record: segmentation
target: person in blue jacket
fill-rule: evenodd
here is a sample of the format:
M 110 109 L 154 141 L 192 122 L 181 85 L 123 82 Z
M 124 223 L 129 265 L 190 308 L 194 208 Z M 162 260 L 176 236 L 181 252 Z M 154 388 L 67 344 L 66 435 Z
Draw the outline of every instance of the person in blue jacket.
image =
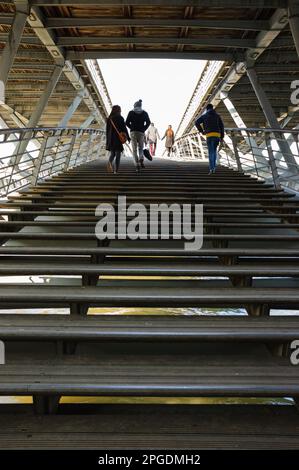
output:
M 206 108 L 206 112 L 196 120 L 195 125 L 200 132 L 206 136 L 209 156 L 209 167 L 210 169 L 209 174 L 215 173 L 216 169 L 217 150 L 219 143 L 223 140 L 224 136 L 224 127 L 222 119 L 214 109 L 212 104 L 208 104 Z

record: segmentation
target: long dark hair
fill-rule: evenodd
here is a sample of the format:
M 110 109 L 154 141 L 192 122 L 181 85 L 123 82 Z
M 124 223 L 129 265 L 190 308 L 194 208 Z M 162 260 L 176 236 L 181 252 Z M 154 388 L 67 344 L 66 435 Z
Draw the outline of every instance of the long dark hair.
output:
M 113 118 L 121 114 L 121 107 L 118 105 L 114 105 L 112 108 L 109 118 Z

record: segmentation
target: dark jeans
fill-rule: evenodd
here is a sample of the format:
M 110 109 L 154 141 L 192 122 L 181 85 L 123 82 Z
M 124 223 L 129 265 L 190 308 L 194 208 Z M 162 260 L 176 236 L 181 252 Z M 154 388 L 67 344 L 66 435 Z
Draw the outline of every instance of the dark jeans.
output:
M 111 151 L 110 157 L 109 158 L 109 162 L 112 164 L 115 159 L 115 170 L 118 171 L 120 165 L 121 151 Z
M 209 163 L 210 169 L 211 171 L 215 169 L 216 168 L 217 152 L 217 148 L 220 142 L 220 139 L 217 137 L 208 137 L 207 140 L 207 144 L 209 156 Z

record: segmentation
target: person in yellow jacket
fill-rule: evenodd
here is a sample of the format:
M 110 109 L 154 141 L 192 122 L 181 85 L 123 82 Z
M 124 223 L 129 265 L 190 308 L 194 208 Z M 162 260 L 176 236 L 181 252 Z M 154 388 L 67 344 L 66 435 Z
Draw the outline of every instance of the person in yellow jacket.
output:
M 209 164 L 210 170 L 209 174 L 215 173 L 216 169 L 217 154 L 217 150 L 219 143 L 223 140 L 224 136 L 224 127 L 223 122 L 221 118 L 214 109 L 212 104 L 208 104 L 206 108 L 206 113 L 201 116 L 196 120 L 195 125 L 200 132 L 206 136 L 209 155 Z

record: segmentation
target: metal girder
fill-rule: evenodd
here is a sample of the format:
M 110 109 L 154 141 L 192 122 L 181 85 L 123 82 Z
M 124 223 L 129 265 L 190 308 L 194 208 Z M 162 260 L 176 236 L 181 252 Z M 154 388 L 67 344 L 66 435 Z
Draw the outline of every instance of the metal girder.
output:
M 286 9 L 277 9 L 270 19 L 271 30 L 267 31 L 261 31 L 256 38 L 256 48 L 246 50 L 245 61 L 241 61 L 232 66 L 226 76 L 215 90 L 209 100 L 213 104 L 216 106 L 220 102 L 220 93 L 230 91 L 246 72 L 247 63 L 254 64 L 257 59 L 274 40 L 285 27 L 288 21 Z
M 288 15 L 290 27 L 298 56 L 299 56 L 299 1 L 297 0 L 289 0 L 288 5 Z
M 201 108 L 197 109 L 197 114 L 202 111 L 205 103 L 210 102 L 216 107 L 221 100 L 221 93 L 230 91 L 239 80 L 243 77 L 246 72 L 246 61 L 250 59 L 253 63 L 265 50 L 280 33 L 284 28 L 287 23 L 287 11 L 284 9 L 277 9 L 269 21 L 269 24 L 271 29 L 266 31 L 261 31 L 256 38 L 256 47 L 247 50 L 243 57 L 243 60 L 234 60 L 235 63 L 230 67 L 225 76 L 217 86 L 213 89 L 212 93 L 205 98 L 201 103 Z M 193 124 L 193 117 L 184 130 L 184 132 L 188 131 Z M 270 67 L 271 72 L 273 72 L 274 68 L 271 63 Z M 275 60 L 273 64 L 276 64 Z
M 23 44 L 34 45 L 40 45 L 40 43 L 39 39 L 35 36 L 28 36 L 25 35 L 21 36 L 19 43 Z M 0 42 L 3 43 L 8 43 L 9 41 L 9 34 L 6 34 L 0 33 Z
M 34 70 L 34 69 L 41 70 L 47 70 L 50 72 L 52 71 L 53 67 L 53 63 L 43 64 L 39 63 L 23 62 L 15 62 L 12 67 L 12 70 L 21 70 L 23 71 L 27 69 Z
M 236 109 L 232 101 L 227 95 L 227 93 L 223 93 L 221 97 L 226 108 L 234 122 L 238 128 L 246 128 L 246 125 L 241 116 Z M 246 132 L 241 132 L 244 137 L 244 139 L 248 146 L 252 149 L 256 149 L 255 154 L 257 161 L 263 165 L 267 163 L 262 151 L 259 150 L 256 141 L 252 136 L 248 136 Z M 235 142 L 233 142 L 234 150 L 237 150 Z
M 1 14 L 0 19 L 0 25 L 12 25 L 13 23 L 13 17 L 11 16 L 5 16 L 7 15 L 3 16 Z
M 246 72 L 249 79 L 265 116 L 270 127 L 271 128 L 280 130 L 281 128 L 280 124 L 273 109 L 269 100 L 265 92 L 258 79 L 257 74 L 254 68 L 248 67 Z M 291 150 L 287 142 L 283 139 L 277 141 L 280 150 L 287 164 L 291 171 L 297 166 L 296 161 L 292 154 Z
M 285 128 L 293 118 L 295 115 L 299 110 L 299 106 L 289 106 L 286 112 L 281 115 L 279 119 L 280 124 L 281 128 Z
M 9 116 L 15 123 L 17 126 L 18 127 L 22 128 L 24 127 L 28 127 L 28 119 L 26 118 L 17 111 L 5 103 L 6 104 L 2 103 L 4 104 L 0 104 L 0 108 L 3 108 Z
M 63 69 L 62 65 L 55 65 L 54 69 L 40 98 L 34 111 L 31 116 L 29 120 L 28 126 L 29 128 L 36 127 L 43 112 L 46 107 L 51 96 L 59 80 L 62 73 L 62 69 Z
M 277 93 L 278 93 L 282 95 L 285 94 L 290 97 L 290 86 L 284 83 L 277 83 L 279 84 L 271 83 L 269 84 L 264 82 L 264 86 L 263 87 L 265 92 L 272 94 L 274 94 L 275 97 Z M 252 87 L 250 83 L 245 83 L 247 84 L 242 84 L 242 86 L 238 85 L 239 86 L 235 88 L 230 91 L 230 96 L 238 96 L 242 97 L 247 96 L 251 93 L 253 93 L 253 91 Z M 288 84 L 290 84 L 291 80 L 289 80 Z M 263 82 L 259 80 L 261 84 Z
M 255 68 L 256 70 L 259 74 L 259 79 L 261 83 L 268 83 L 277 84 L 279 87 L 279 84 L 285 83 L 290 84 L 290 83 L 294 78 L 294 76 L 286 76 L 281 74 L 281 75 L 276 73 L 274 74 L 261 74 L 260 75 L 259 70 L 256 66 Z M 249 81 L 248 79 L 244 80 L 245 77 L 239 82 L 238 87 L 248 86 L 250 82 Z M 272 72 L 273 72 L 275 65 L 273 65 Z M 275 70 L 276 72 L 276 67 Z
M 46 50 L 37 50 L 31 49 L 27 48 L 29 49 L 21 49 L 19 50 L 17 55 L 17 59 L 23 59 L 25 58 L 26 60 L 31 59 L 35 59 L 47 61 L 48 61 L 54 58 L 53 57 L 49 55 L 48 55 Z
M 239 48 L 244 49 L 252 47 L 255 47 L 255 39 L 233 39 L 218 37 L 205 38 L 163 37 L 153 37 L 149 36 L 145 37 L 125 37 L 127 36 L 114 37 L 110 36 L 106 37 L 99 37 L 83 36 L 81 37 L 59 37 L 57 40 L 57 45 L 62 47 L 67 46 L 103 45 L 124 44 L 142 45 L 143 44 L 164 44 L 187 45 L 195 45 L 203 47 Z
M 0 81 L 5 85 L 7 81 L 9 73 L 13 63 L 18 50 L 19 44 L 20 44 L 23 32 L 29 13 L 29 8 L 27 0 L 18 0 L 14 2 L 15 4 L 16 10 L 11 29 L 7 38 L 6 39 L 7 41 L 0 57 Z
M 81 103 L 83 99 L 84 95 L 85 94 L 81 92 L 79 93 L 78 93 L 71 104 L 63 117 L 58 124 L 57 127 L 66 127 L 66 126 L 70 119 L 77 109 Z
M 101 59 L 136 59 L 140 58 L 147 59 L 175 59 L 198 60 L 216 60 L 229 62 L 235 60 L 244 60 L 244 55 L 240 54 L 224 53 L 226 52 L 221 53 L 213 51 L 183 52 L 152 52 L 147 51 L 141 52 L 137 52 L 133 51 L 129 52 L 125 51 L 99 51 L 91 50 L 82 52 L 76 51 L 68 51 L 66 55 L 67 59 L 72 60 Z
M 272 8 L 287 7 L 287 0 L 208 0 L 163 0 L 163 4 L 175 7 L 186 7 L 190 6 L 199 7 L 212 7 L 235 8 Z M 32 5 L 45 6 L 57 5 L 60 6 L 84 5 L 99 6 L 99 2 L 96 0 L 31 0 Z M 104 0 L 100 2 L 100 6 L 137 6 L 156 5 L 161 6 L 161 0 Z
M 57 84 L 62 73 L 63 68 L 63 64 L 56 64 L 52 73 L 39 99 L 36 107 L 34 111 L 31 115 L 27 127 L 30 128 L 36 127 L 41 117 L 43 112 L 46 107 L 51 96 Z M 25 153 L 28 145 L 28 141 L 24 140 L 19 143 L 14 152 L 13 156 L 19 154 L 16 160 L 17 165 L 21 159 L 20 153 L 21 154 Z
M 85 129 L 89 127 L 95 119 L 95 116 L 93 115 L 88 116 L 87 118 L 80 127 L 83 129 Z
M 247 75 L 249 79 L 256 96 L 264 113 L 270 127 L 274 129 L 279 129 L 280 127 L 279 123 L 264 89 L 261 85 L 258 78 L 256 71 L 253 67 L 248 67 L 246 71 Z M 274 92 L 276 97 L 276 92 Z
M 30 25 L 34 30 L 36 34 L 54 59 L 55 63 L 59 65 L 63 64 L 64 66 L 63 72 L 76 90 L 82 92 L 84 102 L 85 102 L 91 113 L 94 113 L 99 124 L 103 124 L 103 117 L 99 110 L 97 105 L 88 89 L 86 88 L 85 84 L 76 68 L 69 60 L 65 62 L 65 51 L 56 44 L 57 39 L 50 30 L 48 32 L 44 26 L 44 19 L 38 8 L 32 6 L 30 18 L 28 20 Z
M 290 63 L 276 64 L 277 63 L 270 64 L 264 64 L 256 63 L 255 67 L 260 77 L 267 76 L 267 74 L 272 74 L 275 69 L 276 76 L 279 81 L 281 77 L 278 77 L 277 74 L 281 72 L 281 73 L 285 73 L 290 72 L 299 73 L 299 62 L 295 63 Z
M 46 28 L 53 29 L 75 27 L 77 28 L 84 27 L 100 28 L 106 26 L 148 27 L 162 27 L 185 28 L 183 27 L 197 28 L 238 30 L 242 31 L 246 30 L 251 31 L 259 31 L 268 29 L 269 25 L 269 22 L 265 20 L 213 20 L 189 19 L 139 18 L 107 18 L 103 17 L 89 18 L 62 18 L 56 17 L 54 18 L 47 18 L 45 22 Z M 1 23 L 1 16 L 0 18 L 0 25 Z
M 10 82 L 14 80 L 20 80 L 23 82 L 30 81 L 48 81 L 50 77 L 50 73 L 46 75 L 34 74 L 29 74 L 15 73 L 11 73 L 9 78 L 10 80 Z

